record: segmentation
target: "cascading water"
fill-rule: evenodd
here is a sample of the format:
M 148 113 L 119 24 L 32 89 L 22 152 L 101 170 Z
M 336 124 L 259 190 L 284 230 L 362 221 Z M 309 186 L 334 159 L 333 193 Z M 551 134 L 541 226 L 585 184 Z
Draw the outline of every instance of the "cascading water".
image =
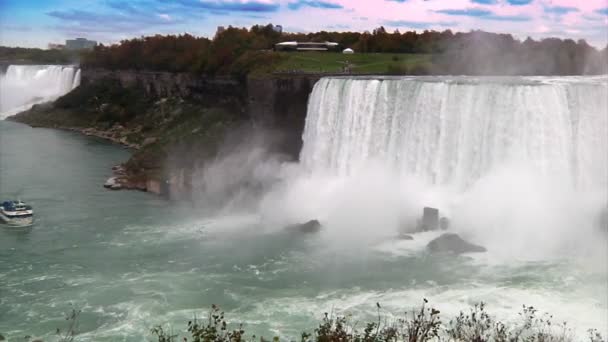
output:
M 347 175 L 371 160 L 381 161 L 400 174 L 414 176 L 430 184 L 455 186 L 460 189 L 466 189 L 492 170 L 508 162 L 524 162 L 544 175 L 561 176 L 564 181 L 571 182 L 580 188 L 607 187 L 608 155 L 605 150 L 608 145 L 608 84 L 605 78 L 524 79 L 472 79 L 468 78 L 436 79 L 427 78 L 365 79 L 326 78 L 318 82 L 311 95 L 306 123 L 301 161 L 311 171 L 332 171 L 339 175 Z
M 570 250 L 580 250 L 597 230 L 596 222 L 601 212 L 605 211 L 608 185 L 608 98 L 608 77 L 538 77 L 518 78 L 423 77 L 375 78 L 324 78 L 315 85 L 310 98 L 300 158 L 301 166 L 296 175 L 289 175 L 287 185 L 276 195 L 268 196 L 262 204 L 263 212 L 282 212 L 286 221 L 303 221 L 314 217 L 329 223 L 337 238 L 344 236 L 356 241 L 392 235 L 402 226 L 414 227 L 423 206 L 436 207 L 452 219 L 453 229 L 509 257 L 514 255 L 537 254 L 533 257 L 558 256 L 573 244 L 579 244 Z
M 53 100 L 69 92 L 80 84 L 80 70 L 72 66 L 46 65 L 10 65 L 4 74 L 0 74 L 0 120 L 21 111 L 25 110 L 35 104 Z

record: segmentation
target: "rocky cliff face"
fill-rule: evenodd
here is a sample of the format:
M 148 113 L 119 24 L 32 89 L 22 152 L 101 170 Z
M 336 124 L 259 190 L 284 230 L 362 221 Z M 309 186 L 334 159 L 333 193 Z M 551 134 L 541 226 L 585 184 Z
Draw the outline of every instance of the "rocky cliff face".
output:
M 248 115 L 255 124 L 276 129 L 283 135 L 283 152 L 297 159 L 302 145 L 302 135 L 306 118 L 308 99 L 314 85 L 321 77 L 316 75 L 284 75 L 282 76 L 271 76 L 263 78 L 248 78 L 247 83 L 247 105 Z
M 249 136 L 264 134 L 271 142 L 267 147 L 270 153 L 278 153 L 290 160 L 298 160 L 301 145 L 309 95 L 315 83 L 321 77 L 314 75 L 273 75 L 242 80 L 226 77 L 211 77 L 180 73 L 129 71 L 118 71 L 87 69 L 82 71 L 81 86 L 69 94 L 46 106 L 39 106 L 16 116 L 13 120 L 36 126 L 70 129 L 112 140 L 135 149 L 132 158 L 124 164 L 123 174 L 114 174 L 123 188 L 133 188 L 183 198 L 189 196 L 188 192 L 192 187 L 192 174 L 205 168 L 206 162 L 219 156 L 220 151 L 228 136 L 237 143 L 246 144 Z
M 193 97 L 204 100 L 224 95 L 236 95 L 243 94 L 244 88 L 242 83 L 235 79 L 230 77 L 211 77 L 186 73 L 179 73 L 148 71 L 114 70 L 96 69 L 82 69 L 81 84 L 97 82 L 108 79 L 117 80 L 124 87 L 139 87 L 145 91 L 150 97 L 160 98 L 169 97 L 180 97 L 184 98 Z
M 315 83 L 320 79 L 321 75 L 271 75 L 264 77 L 251 77 L 244 81 L 229 77 L 212 77 L 182 73 L 135 71 L 114 71 L 98 69 L 84 70 L 82 72 L 82 84 L 98 82 L 105 79 L 118 80 L 123 87 L 138 87 L 144 90 L 148 96 L 156 98 L 174 97 L 191 98 L 206 102 L 219 102 L 228 97 L 237 97 L 242 99 L 241 115 L 252 121 L 255 126 L 279 132 L 282 137 L 279 151 L 297 159 L 302 145 L 301 137 L 304 127 L 309 96 Z

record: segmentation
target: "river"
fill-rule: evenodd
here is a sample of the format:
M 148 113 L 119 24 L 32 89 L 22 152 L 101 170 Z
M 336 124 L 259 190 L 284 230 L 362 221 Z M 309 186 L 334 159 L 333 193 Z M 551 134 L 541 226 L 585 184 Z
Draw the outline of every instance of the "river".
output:
M 130 151 L 103 141 L 70 132 L 30 127 L 0 120 L 0 199 L 19 197 L 31 203 L 36 211 L 36 225 L 27 231 L 0 230 L 0 333 L 12 340 L 28 335 L 51 339 L 57 328 L 66 328 L 65 314 L 72 309 L 82 310 L 78 318 L 78 341 L 139 341 L 151 339 L 150 328 L 159 324 L 181 334 L 192 317 L 204 317 L 213 303 L 226 311 L 229 322 L 243 322 L 248 334 L 297 338 L 304 329 L 312 332 L 324 312 L 351 314 L 358 319 L 373 318 L 380 302 L 386 315 L 398 314 L 417 305 L 425 298 L 442 311 L 445 321 L 479 300 L 486 302 L 489 312 L 506 321 L 516 320 L 523 303 L 553 314 L 555 322 L 568 321 L 579 337 L 592 327 L 608 333 L 608 304 L 605 242 L 585 245 L 586 254 L 573 247 L 554 255 L 545 254 L 544 245 L 537 245 L 540 255 L 504 253 L 522 247 L 514 243 L 517 230 L 488 241 L 489 253 L 451 257 L 428 255 L 423 248 L 437 233 L 418 233 L 413 241 L 399 241 L 387 235 L 385 217 L 390 217 L 393 195 L 384 189 L 394 187 L 394 182 L 384 180 L 382 171 L 373 170 L 360 176 L 373 182 L 361 182 L 357 175 L 342 176 L 338 182 L 311 176 L 293 177 L 286 188 L 275 190 L 262 200 L 259 211 L 209 215 L 195 204 L 170 202 L 144 192 L 104 190 L 101 185 L 111 172 L 110 167 L 126 160 Z M 283 232 L 269 216 L 298 211 L 301 220 L 314 212 L 328 227 L 320 235 L 302 235 Z M 544 226 L 534 238 L 557 240 Z M 324 203 L 327 216 L 310 208 Z M 493 205 L 497 208 L 514 205 L 512 200 Z M 320 153 L 308 151 L 307 163 Z M 487 199 L 482 188 L 475 198 Z M 492 187 L 493 194 L 506 189 Z M 527 227 L 545 221 L 530 221 Z M 309 197 L 309 190 L 312 186 L 316 194 Z M 314 135 L 307 126 L 309 140 Z M 559 207 L 539 208 L 554 211 Z

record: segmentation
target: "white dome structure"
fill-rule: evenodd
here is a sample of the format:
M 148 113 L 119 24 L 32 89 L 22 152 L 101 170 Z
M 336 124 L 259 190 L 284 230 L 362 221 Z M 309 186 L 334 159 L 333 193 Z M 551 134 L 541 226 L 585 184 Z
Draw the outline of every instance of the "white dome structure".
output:
M 354 50 L 350 48 L 347 48 L 343 50 L 343 54 L 353 54 L 354 52 Z

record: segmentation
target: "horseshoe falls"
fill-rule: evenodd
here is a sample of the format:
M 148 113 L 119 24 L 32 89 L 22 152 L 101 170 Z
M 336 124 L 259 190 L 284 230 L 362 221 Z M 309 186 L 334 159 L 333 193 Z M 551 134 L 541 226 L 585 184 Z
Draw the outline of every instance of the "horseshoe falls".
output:
M 9 65 L 5 73 L 0 74 L 0 119 L 3 119 L 18 112 L 29 109 L 32 105 L 53 100 L 67 93 L 80 84 L 80 69 L 73 66 L 49 65 Z

